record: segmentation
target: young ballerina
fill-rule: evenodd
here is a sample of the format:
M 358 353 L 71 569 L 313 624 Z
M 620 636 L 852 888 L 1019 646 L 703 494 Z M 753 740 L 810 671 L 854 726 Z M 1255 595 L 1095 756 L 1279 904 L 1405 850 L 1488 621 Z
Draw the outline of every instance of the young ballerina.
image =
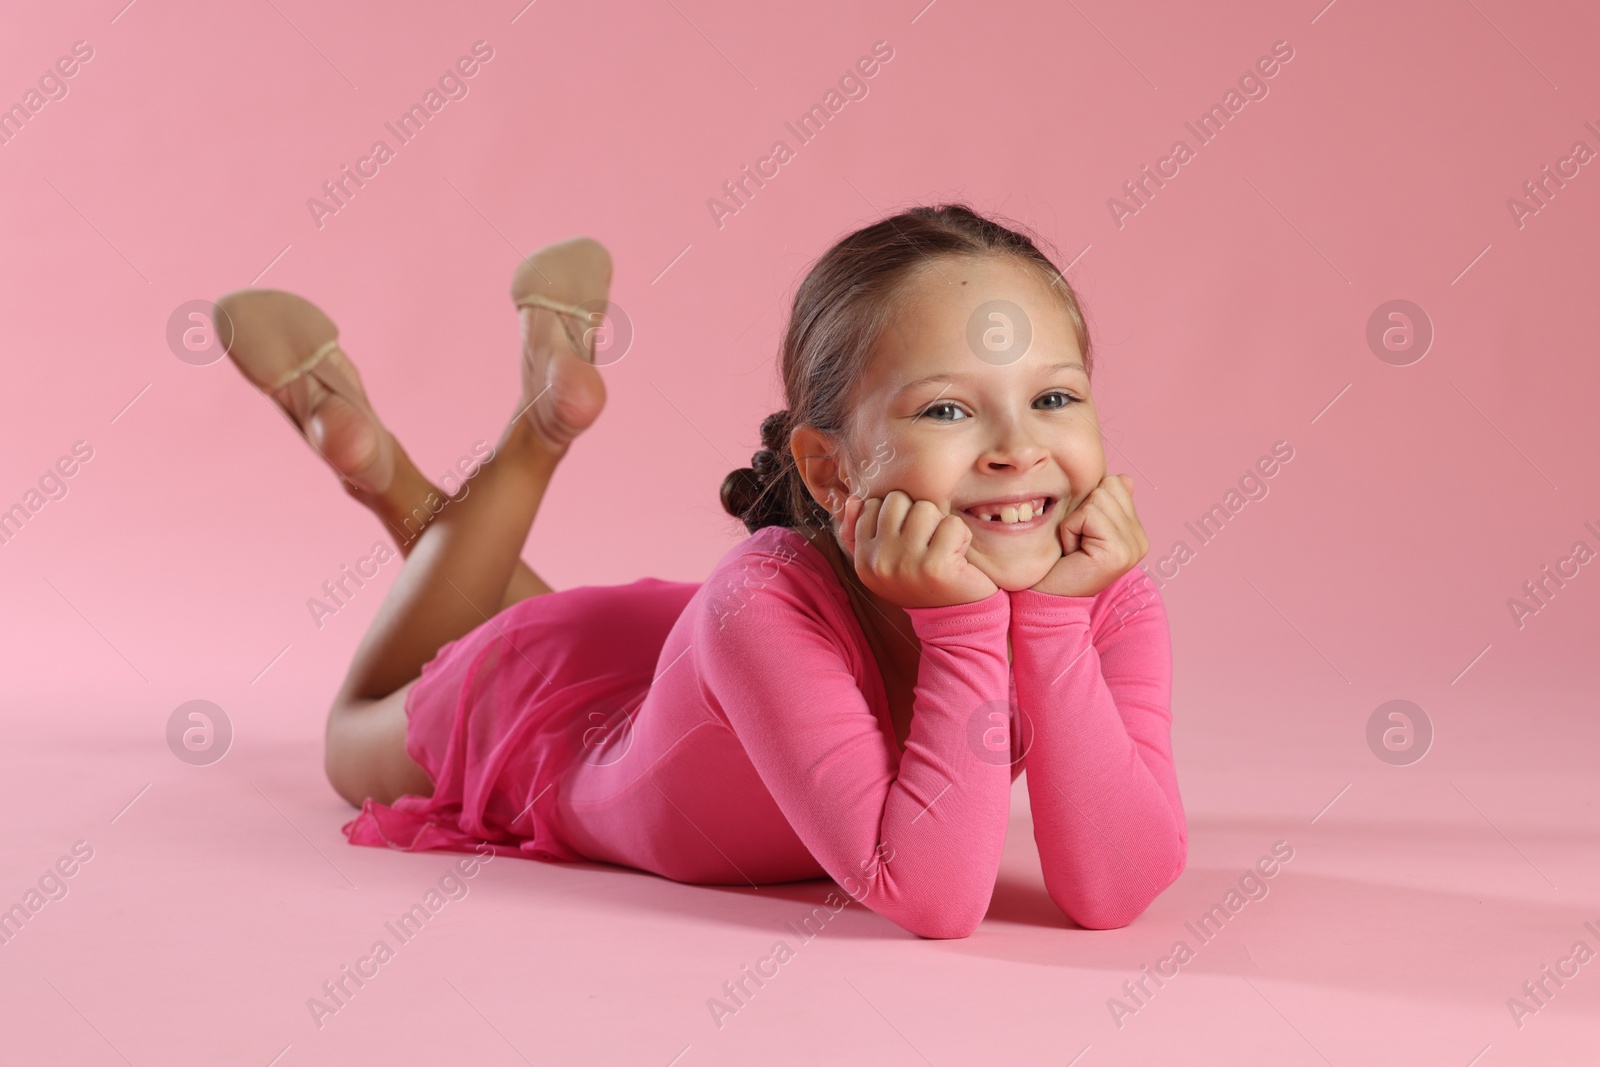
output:
M 1090 338 L 1073 291 L 1030 239 L 960 205 L 912 209 L 846 236 L 820 259 L 797 291 L 782 351 L 787 408 L 761 423 L 762 451 L 723 483 L 723 504 L 749 531 L 701 584 L 655 580 L 553 591 L 518 558 L 554 468 L 605 403 L 592 343 L 610 283 L 610 257 L 587 238 L 543 248 L 518 267 L 511 292 L 521 314 L 523 395 L 493 454 L 455 500 L 428 483 L 374 414 L 326 316 L 291 293 L 245 290 L 219 300 L 218 332 L 243 374 L 274 398 L 359 499 L 394 532 L 407 561 L 358 651 L 328 719 L 325 766 L 334 789 L 362 811 L 343 828 L 351 842 L 413 850 L 482 848 L 548 860 L 612 862 L 693 884 L 753 886 L 831 876 L 854 899 L 921 937 L 967 937 L 979 926 L 992 897 L 1007 828 L 1011 784 L 1024 768 L 1046 889 L 1065 915 L 1087 929 L 1125 926 L 1182 873 L 1187 829 L 1170 750 L 1170 642 L 1163 602 L 1136 564 L 1148 548 L 1126 476 L 1107 474 L 1090 386 Z

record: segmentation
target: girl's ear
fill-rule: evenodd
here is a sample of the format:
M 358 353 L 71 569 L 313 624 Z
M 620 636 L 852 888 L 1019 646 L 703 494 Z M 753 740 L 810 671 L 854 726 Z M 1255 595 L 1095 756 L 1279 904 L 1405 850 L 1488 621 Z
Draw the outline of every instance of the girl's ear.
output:
M 839 462 L 840 450 L 832 436 L 810 426 L 802 425 L 791 431 L 790 445 L 797 471 L 812 497 L 836 518 L 840 517 L 851 491 Z

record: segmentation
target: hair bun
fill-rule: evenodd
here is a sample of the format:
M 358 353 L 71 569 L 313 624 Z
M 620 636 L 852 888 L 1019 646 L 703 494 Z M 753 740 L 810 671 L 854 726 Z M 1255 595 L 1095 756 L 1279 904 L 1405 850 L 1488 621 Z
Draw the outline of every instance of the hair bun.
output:
M 765 450 L 776 452 L 787 449 L 790 430 L 790 413 L 788 409 L 782 409 L 771 414 L 764 419 L 760 429 L 761 439 Z
M 755 528 L 750 526 L 746 517 L 752 514 L 763 494 L 763 484 L 751 468 L 741 468 L 730 472 L 721 486 L 720 495 L 723 506 L 728 513 L 745 521 L 748 531 L 754 534 Z
M 777 470 L 779 465 L 777 455 L 771 448 L 763 448 L 752 455 L 751 468 L 759 479 L 765 480 L 771 477 Z

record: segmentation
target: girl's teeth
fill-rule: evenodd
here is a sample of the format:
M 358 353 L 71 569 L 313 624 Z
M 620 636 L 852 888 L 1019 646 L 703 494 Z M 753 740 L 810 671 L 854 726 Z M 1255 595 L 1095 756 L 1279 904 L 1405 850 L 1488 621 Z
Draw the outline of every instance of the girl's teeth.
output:
M 1036 511 L 1032 501 L 1026 501 L 1018 505 L 1007 505 L 1002 507 L 997 515 L 985 516 L 989 521 L 1008 524 L 1030 521 L 1034 517 L 1044 513 L 1043 500 Z

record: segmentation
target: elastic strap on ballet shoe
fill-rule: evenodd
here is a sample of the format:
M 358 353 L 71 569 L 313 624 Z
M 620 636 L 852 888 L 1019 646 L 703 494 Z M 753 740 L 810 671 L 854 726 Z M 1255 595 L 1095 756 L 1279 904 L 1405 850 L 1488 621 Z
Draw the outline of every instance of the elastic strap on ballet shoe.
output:
M 544 308 L 565 316 L 581 320 L 590 327 L 596 327 L 604 321 L 604 313 L 597 311 L 591 311 L 582 307 L 562 302 L 537 294 L 528 294 L 516 300 L 516 306 L 520 308 Z M 593 352 L 584 333 L 575 334 L 573 326 L 563 319 L 561 323 L 564 331 L 575 352 L 583 353 L 586 360 L 593 364 Z
M 516 307 L 540 307 L 563 314 L 583 319 L 595 325 L 604 318 L 603 313 L 586 309 L 582 307 L 554 300 L 538 294 L 527 294 L 516 301 Z
M 280 376 L 275 382 L 264 385 L 256 383 L 261 391 L 273 399 L 278 408 L 332 468 L 332 464 L 307 433 L 307 422 L 310 412 L 299 412 L 302 403 L 309 403 L 309 397 L 303 394 L 297 398 L 283 395 L 286 388 L 308 375 L 334 395 L 343 399 L 371 421 L 378 435 L 378 455 L 368 469 L 376 468 L 377 474 L 359 478 L 334 468 L 343 481 L 372 493 L 381 493 L 387 490 L 394 478 L 393 442 L 365 396 L 353 366 L 325 362 L 335 352 L 342 352 L 336 338 L 323 343 L 305 360 Z
M 270 394 L 277 392 L 311 371 L 331 354 L 339 349 L 337 338 L 320 345 L 309 358 L 283 375 L 274 383 L 261 386 L 262 391 Z
M 346 375 L 331 363 L 327 369 L 321 366 L 329 356 L 342 350 L 335 338 L 319 346 L 306 360 L 280 377 L 276 384 L 263 388 L 264 392 L 273 396 L 299 379 L 308 375 L 317 381 L 333 394 L 341 398 L 376 422 L 378 417 L 361 391 L 359 385 L 348 381 Z M 291 419 L 304 431 L 299 417 L 291 415 Z

